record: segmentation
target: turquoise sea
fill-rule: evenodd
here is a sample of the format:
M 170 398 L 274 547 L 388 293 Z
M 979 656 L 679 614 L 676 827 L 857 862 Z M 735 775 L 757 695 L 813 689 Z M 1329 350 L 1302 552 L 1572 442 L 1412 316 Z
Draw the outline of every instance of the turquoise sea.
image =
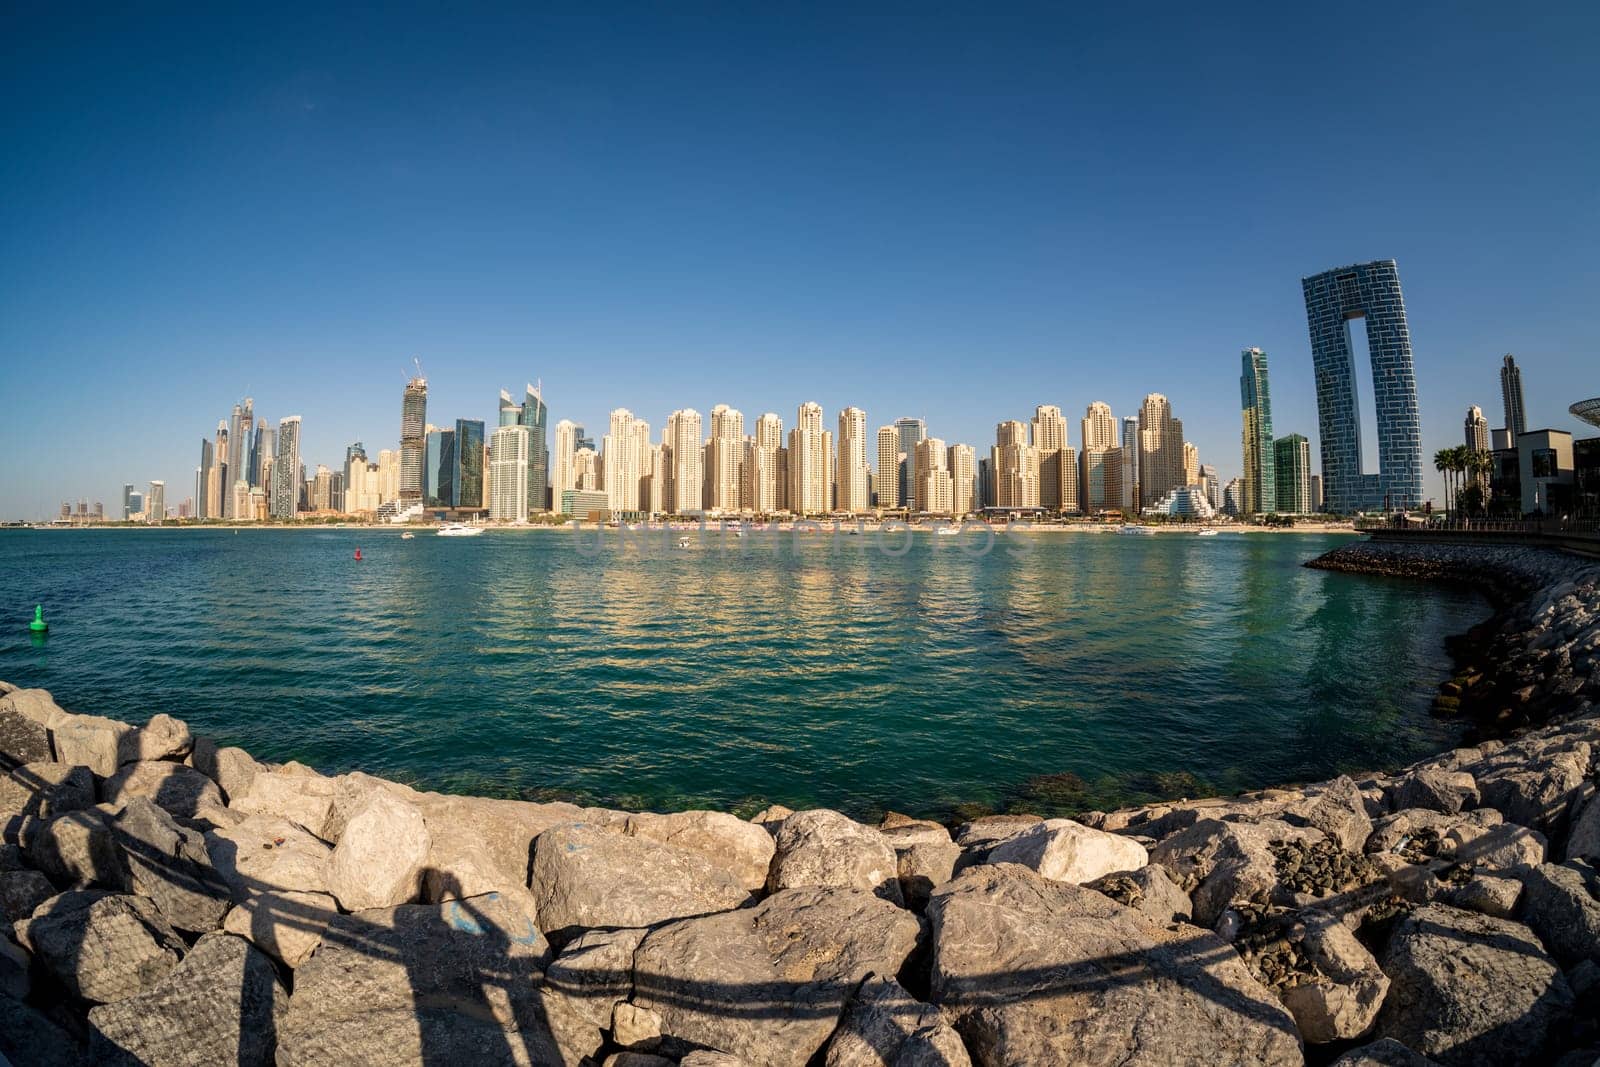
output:
M 331 772 L 356 768 L 438 789 L 537 798 L 563 797 L 633 808 L 832 806 L 863 818 L 891 809 L 942 817 L 989 808 L 1067 813 L 1147 798 L 1230 791 L 1409 761 L 1452 743 L 1454 728 L 1427 715 L 1432 690 L 1451 668 L 1442 641 L 1489 613 L 1482 598 L 1463 590 L 1309 570 L 1300 565 L 1342 539 L 1315 535 L 1001 535 L 986 554 L 981 537 L 722 534 L 654 535 L 642 544 L 557 531 L 494 531 L 466 540 L 382 529 L 0 531 L 0 679 L 50 689 L 65 707 L 137 721 L 164 710 L 265 760 L 297 759 Z M 35 603 L 43 603 L 52 631 L 36 646 L 25 630 Z

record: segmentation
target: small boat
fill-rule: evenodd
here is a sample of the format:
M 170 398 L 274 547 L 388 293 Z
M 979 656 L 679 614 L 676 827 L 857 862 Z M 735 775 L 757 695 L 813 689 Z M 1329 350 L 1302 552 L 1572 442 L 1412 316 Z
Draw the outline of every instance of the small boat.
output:
M 484 531 L 483 527 L 470 526 L 460 523 L 451 523 L 440 528 L 436 535 L 442 537 L 471 537 L 481 535 Z
M 686 537 L 682 537 L 678 539 L 677 546 L 680 548 L 688 548 L 690 545 L 690 540 Z
M 1207 528 L 1198 531 L 1196 536 L 1203 537 L 1213 537 L 1218 535 L 1219 531 L 1212 528 Z
M 1153 527 L 1134 524 L 1124 524 L 1118 528 L 1118 533 L 1124 535 L 1149 536 L 1155 535 L 1156 531 Z
M 960 527 L 956 526 L 941 526 L 936 529 L 936 536 L 958 536 L 961 531 Z
M 401 539 L 405 540 L 414 539 L 415 535 L 411 531 L 402 532 Z

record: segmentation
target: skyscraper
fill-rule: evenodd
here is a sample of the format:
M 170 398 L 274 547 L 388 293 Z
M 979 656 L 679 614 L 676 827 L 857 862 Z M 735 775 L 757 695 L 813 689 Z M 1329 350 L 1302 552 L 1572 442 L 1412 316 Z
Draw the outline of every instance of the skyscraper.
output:
M 753 438 L 747 446 L 745 480 L 746 485 L 743 506 L 759 514 L 770 514 L 783 508 L 784 503 L 782 487 L 785 480 L 785 472 L 779 456 L 784 452 L 782 420 L 776 413 L 768 412 L 758 417 Z
M 850 514 L 862 514 L 870 509 L 867 431 L 866 413 L 858 407 L 846 407 L 838 416 L 837 458 L 836 473 L 838 488 L 837 509 Z
M 1518 436 L 1526 431 L 1526 422 L 1524 396 L 1520 372 L 1513 355 L 1507 352 L 1504 356 L 1500 373 L 1502 394 L 1504 409 L 1505 427 L 1511 431 L 1513 443 Z
M 1222 497 L 1221 484 L 1215 466 L 1203 463 L 1200 467 L 1200 484 L 1204 487 L 1207 499 L 1215 511 L 1220 511 L 1222 507 Z
M 457 509 L 475 510 L 485 507 L 484 488 L 484 456 L 485 426 L 482 420 L 456 419 L 454 435 L 454 461 L 451 506 Z
M 1040 507 L 1038 452 L 1028 443 L 1028 426 L 1017 420 L 1008 420 L 997 424 L 995 445 L 991 449 L 991 465 L 994 481 L 995 507 L 1016 509 Z
M 893 510 L 902 507 L 900 492 L 900 466 L 903 458 L 900 448 L 900 432 L 894 425 L 880 427 L 877 432 L 877 473 L 876 477 L 877 507 L 886 510 Z
M 926 436 L 926 424 L 922 418 L 899 418 L 895 424 L 899 437 L 899 450 L 897 499 L 902 507 L 910 507 L 914 502 L 914 493 L 911 470 L 916 444 Z
M 958 517 L 974 513 L 977 509 L 977 475 L 975 450 L 972 445 L 958 443 L 948 447 L 948 466 L 951 482 L 951 514 Z
M 519 424 L 528 430 L 528 447 L 526 507 L 529 514 L 547 511 L 550 479 L 550 462 L 547 431 L 548 409 L 542 397 L 542 388 L 531 384 L 526 386 Z
M 788 455 L 789 475 L 788 480 L 789 510 L 798 515 L 825 514 L 831 507 L 829 476 L 831 464 L 827 451 L 831 435 L 823 430 L 823 410 L 819 404 L 809 401 L 799 405 L 796 425 L 789 435 Z
M 229 446 L 226 420 L 219 420 L 216 431 L 213 452 L 213 464 L 209 474 L 206 488 L 207 498 L 207 516 L 213 518 L 226 518 L 225 502 L 227 481 L 226 476 Z
M 1191 486 L 1200 484 L 1199 479 L 1199 470 L 1200 466 L 1197 446 L 1190 442 L 1185 441 L 1183 446 L 1184 486 Z
M 253 441 L 253 399 L 248 397 L 233 406 L 228 429 L 230 447 L 223 488 L 226 499 L 225 510 L 226 517 L 253 518 L 253 516 L 236 515 L 238 498 L 237 485 L 242 481 L 248 489 L 250 474 L 250 457 Z
M 1490 449 L 1490 435 L 1488 422 L 1480 407 L 1474 405 L 1469 407 L 1464 423 L 1464 434 L 1465 446 L 1471 451 L 1477 453 L 1488 453 Z M 1472 478 L 1487 490 L 1489 486 L 1489 472 L 1485 470 L 1473 474 Z
M 635 430 L 635 417 L 629 409 L 619 408 L 612 411 L 609 418 L 610 432 L 603 436 L 603 479 L 612 518 L 622 518 L 640 511 L 639 488 L 643 472 L 641 465 Z
M 424 465 L 426 458 L 426 413 L 427 381 L 419 374 L 409 380 L 403 395 L 401 436 L 400 441 L 399 501 L 402 509 L 421 504 L 423 499 Z
M 1261 348 L 1246 348 L 1241 353 L 1242 371 L 1240 381 L 1243 426 L 1242 437 L 1243 454 L 1242 505 L 1244 514 L 1270 514 L 1277 510 L 1274 444 L 1267 358 Z
M 681 409 L 670 414 L 665 427 L 664 442 L 670 450 L 670 473 L 671 497 L 665 501 L 665 510 L 671 513 L 684 515 L 701 513 L 705 507 L 703 497 L 705 476 L 701 415 L 695 409 Z
M 924 437 L 917 445 L 913 457 L 914 480 L 915 484 L 914 506 L 916 511 L 936 515 L 949 515 L 952 511 L 952 477 L 947 465 L 949 453 L 943 440 L 935 437 Z
M 563 419 L 556 424 L 552 464 L 552 500 L 559 506 L 564 491 L 577 488 L 576 471 L 574 463 L 577 447 L 578 428 L 572 421 Z
M 743 494 L 743 470 L 746 448 L 742 413 L 725 404 L 717 404 L 711 411 L 710 437 L 705 446 L 705 473 L 706 497 L 703 503 L 706 510 L 719 514 L 735 514 L 741 509 Z
M 267 497 L 268 515 L 276 520 L 293 520 L 297 513 L 302 480 L 299 444 L 302 419 L 298 416 L 289 416 L 279 420 L 271 490 Z M 237 511 L 240 504 L 235 496 L 234 506 Z M 255 517 L 239 515 L 234 517 L 251 518 Z M 239 483 L 235 481 L 235 494 Z
M 1173 489 L 1183 486 L 1183 426 L 1181 420 L 1174 418 L 1168 398 L 1158 392 L 1145 396 L 1138 420 L 1138 460 L 1139 496 L 1141 507 L 1153 505 Z
M 1067 446 L 1067 424 L 1059 407 L 1052 405 L 1039 405 L 1031 424 L 1032 442 L 1039 466 L 1039 505 L 1053 511 L 1062 510 L 1064 505 L 1062 459 L 1064 450 Z M 1076 484 L 1075 475 L 1071 482 Z
M 490 450 L 489 505 L 490 519 L 498 521 L 524 521 L 529 513 L 527 497 L 529 483 L 528 472 L 530 434 L 527 426 L 515 420 L 509 423 L 503 422 L 492 434 Z
M 150 481 L 150 492 L 145 505 L 146 522 L 161 523 L 166 518 L 166 510 L 164 494 L 164 481 Z
M 197 469 L 195 495 L 195 517 L 202 519 L 213 517 L 208 510 L 208 486 L 211 480 L 214 461 L 214 446 L 209 438 L 202 438 L 200 463 Z
M 1131 415 L 1122 418 L 1122 438 L 1121 442 L 1122 456 L 1121 470 L 1122 480 L 1120 491 L 1121 506 L 1125 511 L 1138 508 L 1140 471 L 1139 466 L 1139 420 Z
M 1327 511 L 1337 512 L 1418 507 L 1422 499 L 1422 461 L 1419 416 L 1411 346 L 1396 262 L 1389 260 L 1342 267 L 1303 279 L 1318 400 L 1321 467 Z M 1357 373 L 1350 335 L 1350 320 L 1364 317 L 1371 365 L 1378 445 L 1378 471 L 1374 475 L 1364 472 Z
M 1108 508 L 1121 507 L 1121 500 L 1109 495 L 1107 461 L 1118 446 L 1118 427 L 1109 405 L 1101 401 L 1094 401 L 1088 405 L 1081 426 L 1080 500 L 1085 511 L 1092 514 Z M 1120 471 L 1117 476 L 1109 480 L 1110 489 L 1120 485 Z
M 1274 442 L 1274 474 L 1275 482 L 1273 511 L 1292 514 L 1307 514 L 1313 511 L 1311 487 L 1311 467 L 1308 440 L 1301 434 L 1290 434 Z

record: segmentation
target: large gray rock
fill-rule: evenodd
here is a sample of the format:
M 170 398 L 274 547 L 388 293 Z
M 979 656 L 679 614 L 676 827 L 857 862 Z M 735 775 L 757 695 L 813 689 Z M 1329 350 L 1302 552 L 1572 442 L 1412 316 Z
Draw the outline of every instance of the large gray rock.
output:
M 315 955 L 295 972 L 295 991 L 279 1030 L 278 1063 L 288 1067 L 308 1064 L 557 1063 L 561 1058 L 543 1022 L 539 991 L 549 945 L 522 915 L 492 895 L 439 905 L 409 905 L 342 916 L 332 920 Z
M 869 977 L 860 987 L 826 1048 L 825 1067 L 967 1067 L 972 1063 L 960 1038 L 937 1007 L 914 1000 L 893 978 Z
M 243 901 L 255 894 L 273 892 L 328 892 L 328 867 L 331 851 L 328 846 L 297 825 L 281 818 L 254 815 L 233 826 L 218 828 L 205 834 L 207 851 L 218 874 L 229 887 L 235 900 Z
M 1528 762 L 1512 758 L 1485 772 L 1478 772 L 1476 778 L 1483 805 L 1498 809 L 1509 821 L 1558 838 L 1565 830 L 1571 804 L 1578 797 L 1587 778 L 1590 753 L 1588 744 L 1579 743 L 1563 750 L 1545 753 Z
M 1044 821 L 1040 816 L 1023 814 L 984 815 L 959 826 L 954 836 L 955 843 L 965 851 L 972 853 L 975 859 L 980 859 L 996 844 Z
M 431 793 L 414 793 L 408 798 L 422 813 L 431 838 L 423 883 L 424 899 L 433 902 L 497 891 L 509 894 L 528 886 L 533 839 L 551 826 L 582 820 L 582 809 L 568 803 L 540 803 Z
M 35 909 L 46 900 L 59 892 L 42 872 L 35 870 L 18 870 L 14 871 L 0 871 L 0 914 L 8 926 L 31 917 Z
M 1583 872 L 1571 866 L 1541 865 L 1518 869 L 1515 873 L 1524 886 L 1519 916 L 1563 967 L 1569 969 L 1588 959 L 1600 965 L 1600 902 L 1595 899 Z
M 1189 922 L 1192 918 L 1192 904 L 1188 896 L 1175 883 L 1164 867 L 1152 864 L 1138 870 L 1108 874 L 1086 884 L 1087 888 L 1094 889 L 1121 904 L 1139 912 L 1157 924 L 1164 925 L 1176 922 Z
M 183 942 L 149 902 L 140 897 L 112 894 L 99 890 L 80 890 L 64 893 L 41 904 L 30 919 L 19 925 L 19 932 L 36 957 L 70 992 L 84 1000 L 99 1003 L 117 1002 L 151 988 L 176 966 L 183 952 Z
M 1380 965 L 1392 984 L 1377 1024 L 1376 1036 L 1391 1038 L 1446 1065 L 1484 1063 L 1507 1064 L 1540 1063 L 1547 1034 L 1568 1016 L 1573 996 L 1559 969 L 1527 926 L 1433 903 L 1416 910 L 1395 929 Z
M 56 757 L 59 762 L 85 766 L 102 778 L 109 778 L 116 774 L 121 764 L 137 758 L 136 728 L 129 724 L 103 717 L 64 713 L 55 716 L 48 725 L 51 731 Z
M 1193 902 L 1194 919 L 1201 925 L 1211 928 L 1228 907 L 1243 903 L 1268 904 L 1279 883 L 1276 858 L 1272 846 L 1293 842 L 1311 845 L 1323 839 L 1323 833 L 1315 828 L 1293 826 L 1281 820 L 1263 820 L 1257 823 L 1231 822 L 1205 819 L 1160 841 L 1150 852 L 1151 862 L 1165 867 L 1179 887 L 1189 892 Z
M 1600 864 L 1600 795 L 1584 803 L 1574 820 L 1570 830 L 1565 852 L 1565 859 L 1582 859 L 1594 864 Z
M 14 689 L 0 697 L 0 711 L 10 711 L 49 729 L 58 717 L 70 714 L 57 705 L 49 691 L 41 689 Z
M 165 713 L 158 713 L 152 717 L 145 726 L 137 729 L 131 739 L 131 758 L 139 761 L 182 760 L 190 754 L 194 739 L 186 723 Z
M 124 891 L 131 889 L 131 876 L 111 825 L 119 809 L 113 805 L 102 804 L 60 815 L 43 824 L 33 833 L 29 848 L 34 863 L 56 883 L 65 886 L 99 886 Z
M 1437 1067 L 1436 1062 L 1414 1052 L 1399 1042 L 1389 1038 L 1384 1038 L 1348 1052 L 1335 1060 L 1331 1067 Z
M 633 989 L 633 956 L 647 931 L 643 929 L 589 930 L 568 944 L 547 969 L 542 994 L 545 1015 L 566 1067 L 575 1067 L 595 1059 L 605 1042 L 603 1031 L 613 1024 L 616 1008 L 626 1002 Z
M 642 927 L 677 918 L 728 910 L 744 903 L 750 896 L 737 877 L 702 854 L 578 823 L 545 830 L 535 845 L 531 883 L 541 927 L 561 942 L 578 930 L 599 927 Z
M 192 768 L 178 763 L 162 761 L 139 761 L 126 764 L 103 785 L 102 799 L 109 803 L 124 804 L 134 797 L 145 797 L 173 815 L 185 818 L 201 817 L 207 809 L 223 807 L 224 802 L 218 787 L 209 778 Z
M 429 835 L 422 814 L 413 806 L 387 792 L 374 790 L 351 816 L 334 849 L 328 869 L 328 888 L 346 911 L 359 911 L 391 907 L 416 900 L 421 888 L 421 874 L 429 852 Z
M 1542 863 L 1546 856 L 1546 840 L 1543 834 L 1513 823 L 1502 823 L 1485 829 L 1469 824 L 1458 825 L 1447 832 L 1441 842 L 1440 853 L 1458 863 L 1470 865 L 1476 869 L 1502 869 Z
M 1319 1044 L 1359 1037 L 1369 1029 L 1378 1014 L 1390 985 L 1375 959 L 1338 917 L 1327 913 L 1314 913 L 1307 921 L 1300 947 L 1316 968 L 1317 977 L 1284 990 L 1280 998 L 1292 1014 L 1305 1042 Z
M 1138 870 L 1148 863 L 1148 854 L 1142 845 L 1128 837 L 1089 828 L 1069 819 L 1048 819 L 998 844 L 988 853 L 988 863 L 1015 863 L 1029 868 L 1052 880 L 1081 884 L 1114 872 Z
M 89 1010 L 90 1053 L 96 1063 L 132 1067 L 191 1067 L 202 1064 L 224 1064 L 242 1067 L 270 1067 L 274 1063 L 276 1024 L 289 1000 L 268 959 L 245 941 L 221 932 L 203 936 L 176 967 L 143 993 Z
M 934 892 L 927 911 L 932 923 L 931 999 L 952 1016 L 977 1064 L 1065 1063 L 1093 1064 L 1195 1062 L 1242 1064 L 1300 1064 L 1300 1043 L 1290 1016 L 1256 980 L 1231 947 L 1211 933 L 1186 926 L 1168 929 L 1090 889 L 1046 879 L 1020 865 L 974 865 Z
M 1478 793 L 1476 783 L 1471 774 L 1464 771 L 1451 771 L 1433 768 L 1426 768 L 1414 772 L 1401 779 L 1395 790 L 1394 799 L 1396 809 L 1422 808 L 1450 814 L 1478 806 Z
M 50 762 L 53 756 L 47 729 L 43 725 L 9 708 L 0 709 L 0 769 L 8 769 L 30 763 Z
M 0 823 L 5 841 L 16 843 L 22 840 L 25 827 L 33 820 L 46 821 L 58 815 L 92 806 L 96 802 L 93 776 L 86 767 L 54 762 L 35 762 L 16 767 L 0 777 Z
M 319 946 L 328 923 L 339 914 L 336 902 L 331 894 L 315 892 L 272 891 L 252 894 L 228 912 L 223 922 L 223 930 L 243 938 L 292 969 L 300 967 Z
M 669 814 L 640 813 L 628 816 L 625 826 L 627 834 L 700 853 L 734 874 L 744 888 L 751 891 L 761 890 L 765 884 L 774 851 L 773 837 L 765 829 L 723 812 L 694 810 Z
M 1457 907 L 1500 918 L 1512 918 L 1523 888 L 1519 879 L 1507 874 L 1479 874 L 1446 894 L 1441 902 Z
M 772 892 L 806 886 L 865 889 L 897 904 L 903 903 L 899 885 L 898 861 L 895 851 L 881 833 L 828 809 L 814 809 L 795 813 L 785 819 L 775 838 L 775 855 L 769 872 L 768 889 Z
M 1307 790 L 1307 800 L 1292 799 L 1285 807 L 1285 818 L 1299 818 L 1339 844 L 1345 851 L 1359 853 L 1374 827 L 1360 791 L 1350 777 L 1342 776 L 1331 781 Z
M 896 854 L 897 871 L 902 897 L 908 907 L 921 913 L 932 890 L 953 877 L 956 864 L 961 855 L 961 850 L 944 827 L 932 822 L 909 820 L 893 825 L 880 826 L 880 832 Z
M 338 788 L 336 780 L 315 775 L 304 775 L 280 769 L 276 771 L 259 771 L 251 780 L 248 790 L 241 796 L 230 794 L 230 808 L 248 815 L 266 815 L 293 822 L 311 834 L 325 840 L 331 840 L 327 828 Z
M 208 738 L 196 738 L 191 759 L 194 767 L 215 782 L 229 802 L 247 794 L 254 778 L 265 768 L 242 749 L 235 747 L 219 747 Z
M 647 934 L 635 954 L 632 1003 L 661 1017 L 665 1049 L 699 1047 L 734 1052 L 751 1062 L 776 1067 L 805 1065 L 826 1043 L 856 986 L 870 973 L 897 974 L 916 946 L 920 922 L 911 914 L 863 889 L 809 887 L 780 891 L 754 907 L 673 922 Z
M 145 796 L 135 796 L 110 825 L 122 853 L 134 892 L 148 898 L 174 928 L 196 934 L 218 930 L 231 903 L 230 890 L 212 865 L 202 834 L 178 825 L 171 815 Z

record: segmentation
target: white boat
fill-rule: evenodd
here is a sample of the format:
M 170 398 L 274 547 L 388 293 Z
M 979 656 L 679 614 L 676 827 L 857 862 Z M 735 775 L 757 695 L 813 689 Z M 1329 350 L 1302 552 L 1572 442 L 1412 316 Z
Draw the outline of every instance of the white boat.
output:
M 686 548 L 690 547 L 690 541 L 688 537 L 683 537 L 678 540 L 677 544 L 679 548 Z
M 936 531 L 937 536 L 955 536 L 960 534 L 961 530 L 959 526 L 940 526 Z
M 1148 526 L 1132 524 L 1124 524 L 1118 528 L 1118 533 L 1124 535 L 1152 536 L 1156 534 L 1156 530 L 1152 527 Z
M 437 536 L 444 537 L 467 537 L 478 536 L 484 532 L 484 527 L 472 526 L 460 523 L 451 523 L 440 528 L 437 532 Z
M 401 539 L 414 539 L 415 534 L 409 531 L 402 532 Z
M 1213 537 L 1218 535 L 1219 531 L 1212 528 L 1207 528 L 1198 531 L 1196 536 L 1203 537 Z

